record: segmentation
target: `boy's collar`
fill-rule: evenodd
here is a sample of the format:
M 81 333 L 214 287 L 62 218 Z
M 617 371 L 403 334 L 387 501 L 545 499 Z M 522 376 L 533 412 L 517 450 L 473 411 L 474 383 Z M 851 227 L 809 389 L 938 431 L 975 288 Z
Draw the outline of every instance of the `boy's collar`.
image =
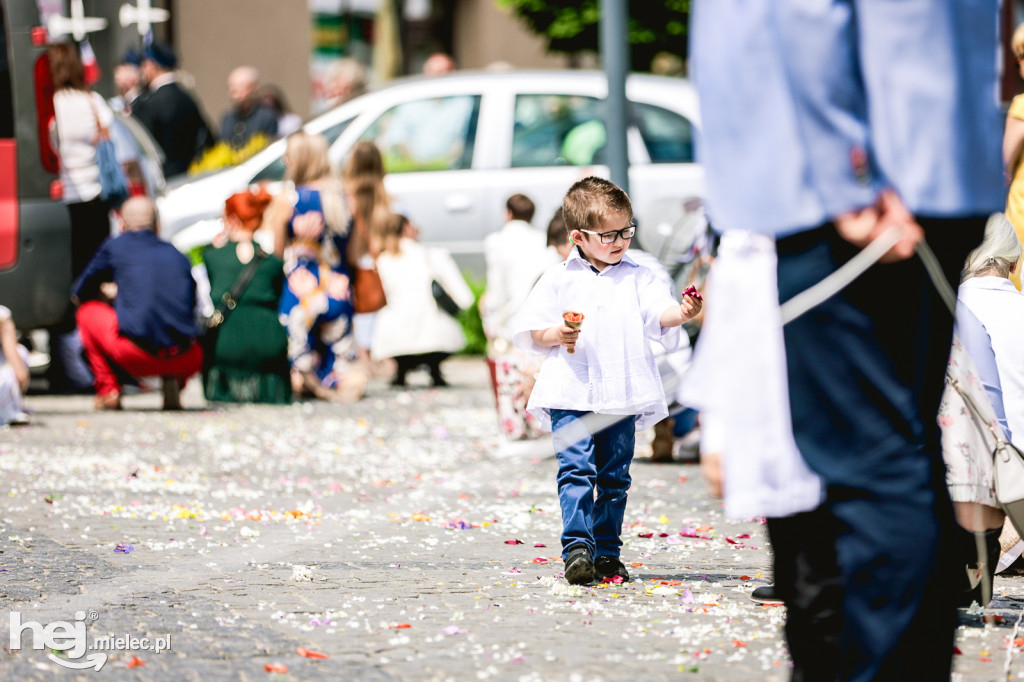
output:
M 565 262 L 570 266 L 576 262 L 576 267 L 597 269 L 583 256 L 579 244 L 575 244 Z M 620 263 L 624 263 L 635 267 L 639 267 L 637 263 L 630 258 L 627 250 L 621 258 Z M 613 264 L 608 267 L 612 267 L 619 264 Z

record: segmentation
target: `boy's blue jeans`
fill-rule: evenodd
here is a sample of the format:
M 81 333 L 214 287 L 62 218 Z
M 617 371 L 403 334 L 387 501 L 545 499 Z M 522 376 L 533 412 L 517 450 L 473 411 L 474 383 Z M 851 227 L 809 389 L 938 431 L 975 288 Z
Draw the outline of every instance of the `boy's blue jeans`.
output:
M 591 434 L 580 419 L 590 412 L 551 409 L 553 440 L 559 464 L 557 483 L 563 522 L 562 543 L 563 559 L 567 558 L 569 548 L 579 545 L 587 547 L 595 559 L 601 556 L 618 557 L 622 543 L 620 537 L 630 481 L 629 466 L 634 452 L 635 436 L 634 419 L 628 416 L 596 434 Z M 595 486 L 597 490 L 596 502 L 594 498 Z

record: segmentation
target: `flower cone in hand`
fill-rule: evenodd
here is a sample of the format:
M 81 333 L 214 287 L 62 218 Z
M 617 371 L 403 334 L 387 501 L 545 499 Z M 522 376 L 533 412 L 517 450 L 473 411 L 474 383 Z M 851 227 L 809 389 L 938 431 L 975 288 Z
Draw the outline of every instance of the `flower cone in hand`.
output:
M 574 330 L 578 330 L 581 326 L 585 314 L 577 312 L 569 311 L 563 314 L 563 318 L 566 325 Z M 575 353 L 574 348 L 567 348 L 568 353 Z

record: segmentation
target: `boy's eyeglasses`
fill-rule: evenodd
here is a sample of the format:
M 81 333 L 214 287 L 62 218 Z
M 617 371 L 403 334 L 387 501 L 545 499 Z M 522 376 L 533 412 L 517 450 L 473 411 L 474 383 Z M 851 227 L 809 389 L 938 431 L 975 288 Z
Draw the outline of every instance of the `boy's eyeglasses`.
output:
M 637 227 L 635 222 L 631 222 L 628 226 L 619 230 L 613 230 L 599 233 L 595 231 L 580 228 L 578 229 L 582 232 L 599 236 L 601 243 L 608 244 L 613 243 L 619 236 L 624 240 L 630 240 L 634 235 Z

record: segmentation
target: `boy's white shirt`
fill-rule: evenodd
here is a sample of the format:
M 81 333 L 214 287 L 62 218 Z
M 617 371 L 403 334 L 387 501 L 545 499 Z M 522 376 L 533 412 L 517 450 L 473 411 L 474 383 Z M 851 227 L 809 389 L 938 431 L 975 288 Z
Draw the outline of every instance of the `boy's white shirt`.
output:
M 658 341 L 670 352 L 679 346 L 681 327 L 661 327 L 660 318 L 665 309 L 679 305 L 672 293 L 649 269 L 638 265 L 626 253 L 619 264 L 609 266 L 599 273 L 593 266 L 581 257 L 577 247 L 566 260 L 547 269 L 528 297 L 513 325 L 515 345 L 526 352 L 546 355 L 526 409 L 550 430 L 550 408 L 567 409 L 614 415 L 634 415 L 638 432 L 668 416 L 666 400 L 658 368 L 648 341 Z M 569 354 L 564 346 L 546 347 L 535 344 L 529 332 L 561 325 L 566 311 L 583 312 L 584 318 L 574 354 Z

